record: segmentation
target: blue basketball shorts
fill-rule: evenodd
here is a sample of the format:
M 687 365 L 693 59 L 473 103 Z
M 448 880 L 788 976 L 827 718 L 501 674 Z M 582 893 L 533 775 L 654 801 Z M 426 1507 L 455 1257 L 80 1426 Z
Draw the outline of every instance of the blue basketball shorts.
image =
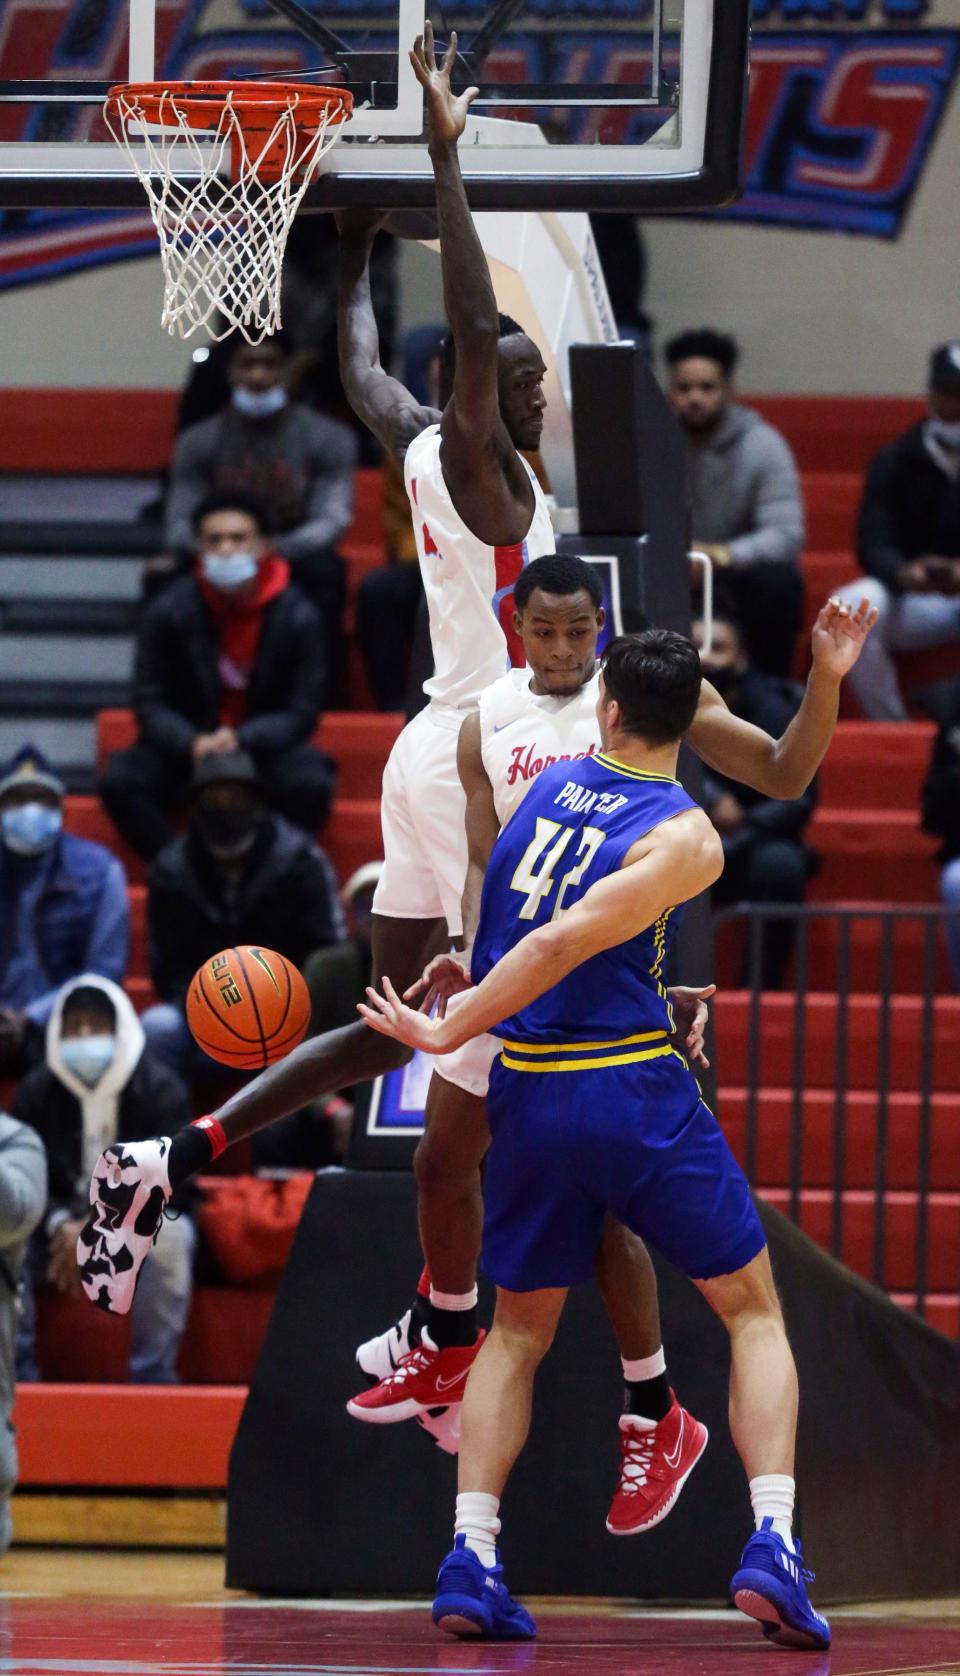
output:
M 541 1059 L 514 1070 L 497 1059 L 491 1073 L 488 1106 L 492 1143 L 486 1159 L 483 1270 L 494 1283 L 511 1291 L 526 1291 L 578 1284 L 590 1278 L 606 1212 L 610 1212 L 694 1280 L 737 1272 L 761 1252 L 766 1241 L 748 1184 L 684 1059 L 670 1049 L 629 1062 L 579 1069 L 585 1054 L 563 1049 L 548 1070 Z M 507 1048 L 507 1056 L 517 1065 L 519 1049 Z

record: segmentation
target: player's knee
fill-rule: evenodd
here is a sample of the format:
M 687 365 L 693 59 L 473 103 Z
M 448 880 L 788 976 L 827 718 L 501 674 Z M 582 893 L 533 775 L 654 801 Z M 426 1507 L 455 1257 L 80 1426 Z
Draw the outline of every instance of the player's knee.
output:
M 424 1133 L 417 1147 L 414 1158 L 415 1175 L 420 1192 L 428 1195 L 441 1190 L 448 1194 L 469 1190 L 479 1185 L 477 1174 L 479 1163 L 472 1150 L 464 1147 L 459 1137 L 453 1137 L 436 1128 L 431 1128 Z
M 734 1333 L 750 1326 L 765 1325 L 780 1332 L 784 1330 L 782 1311 L 767 1253 L 765 1249 L 744 1268 L 734 1273 L 696 1282 L 729 1332 Z

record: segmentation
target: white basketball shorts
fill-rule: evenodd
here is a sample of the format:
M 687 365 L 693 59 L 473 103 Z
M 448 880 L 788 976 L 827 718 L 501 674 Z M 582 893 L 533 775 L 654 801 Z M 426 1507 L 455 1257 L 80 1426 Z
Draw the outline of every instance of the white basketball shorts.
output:
M 456 766 L 457 744 L 460 720 L 454 713 L 437 715 L 429 706 L 403 729 L 388 758 L 383 777 L 381 816 L 385 860 L 373 901 L 373 912 L 392 918 L 417 919 L 445 918 L 452 939 L 462 932 L 461 899 L 467 871 L 465 799 Z
M 434 1069 L 440 1077 L 472 1095 L 482 1098 L 487 1096 L 491 1066 L 502 1050 L 503 1042 L 491 1034 L 484 1034 L 473 1038 L 452 1052 L 436 1056 L 433 1062 Z M 450 998 L 448 1002 L 448 1013 L 452 1012 L 466 997 L 468 990 Z

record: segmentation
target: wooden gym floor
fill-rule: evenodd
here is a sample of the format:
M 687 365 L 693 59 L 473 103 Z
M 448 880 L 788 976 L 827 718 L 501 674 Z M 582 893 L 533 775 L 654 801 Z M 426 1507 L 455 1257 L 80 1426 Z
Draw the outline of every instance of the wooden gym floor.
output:
M 764 1676 L 928 1676 L 960 1676 L 960 1600 L 834 1611 L 835 1647 L 830 1655 L 776 1653 L 765 1645 L 754 1627 L 732 1612 L 717 1609 L 673 1611 L 599 1602 L 543 1603 L 538 1609 L 541 1637 L 536 1645 L 495 1646 L 451 1641 L 436 1634 L 423 1603 L 260 1601 L 225 1590 L 220 1556 L 19 1550 L 0 1561 L 0 1673 L 4 1676 L 431 1676 L 495 1676 L 515 1670 L 553 1676 Z

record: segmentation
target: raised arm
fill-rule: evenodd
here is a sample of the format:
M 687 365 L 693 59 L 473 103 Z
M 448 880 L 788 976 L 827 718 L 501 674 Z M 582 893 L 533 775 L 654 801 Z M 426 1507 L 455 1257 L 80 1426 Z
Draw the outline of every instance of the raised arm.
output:
M 500 831 L 492 786 L 483 763 L 479 714 L 474 713 L 464 721 L 459 732 L 457 766 L 466 797 L 466 828 L 468 851 L 468 868 L 462 901 L 463 933 L 466 951 L 472 948 L 479 919 L 480 905 L 484 876 L 491 852 Z
M 429 425 L 440 421 L 440 412 L 420 405 L 404 385 L 385 372 L 380 363 L 379 336 L 371 298 L 369 271 L 370 256 L 381 216 L 362 209 L 336 212 L 339 235 L 338 349 L 341 380 L 351 408 L 401 466 L 409 443 Z
M 704 681 L 697 713 L 686 735 L 686 743 L 715 771 L 749 786 L 772 798 L 798 799 L 809 786 L 825 754 L 836 724 L 841 680 L 855 662 L 878 614 L 863 600 L 855 613 L 831 598 L 819 613 L 812 635 L 813 662 L 800 708 L 779 740 L 733 715 L 710 682 Z
M 663 824 L 632 848 L 626 865 L 618 872 L 598 881 L 571 910 L 523 938 L 446 1017 L 433 1019 L 404 1006 L 385 977 L 383 998 L 368 990 L 371 1004 L 359 1009 L 369 1024 L 383 1033 L 432 1053 L 448 1052 L 526 1007 L 594 955 L 625 942 L 654 923 L 666 909 L 687 900 L 712 885 L 723 869 L 722 841 L 702 810 L 692 809 Z
M 486 455 L 496 437 L 506 450 L 510 445 L 500 418 L 498 395 L 498 310 L 486 258 L 469 209 L 456 148 L 478 88 L 470 88 L 455 98 L 449 85 L 457 48 L 457 34 L 453 31 L 441 66 L 437 68 L 431 22 L 427 19 L 423 37 L 417 40 L 410 59 L 427 97 L 430 125 L 429 150 L 435 176 L 445 310 L 455 344 L 456 360 L 453 395 L 442 420 L 445 455 L 452 449 L 465 460 Z

